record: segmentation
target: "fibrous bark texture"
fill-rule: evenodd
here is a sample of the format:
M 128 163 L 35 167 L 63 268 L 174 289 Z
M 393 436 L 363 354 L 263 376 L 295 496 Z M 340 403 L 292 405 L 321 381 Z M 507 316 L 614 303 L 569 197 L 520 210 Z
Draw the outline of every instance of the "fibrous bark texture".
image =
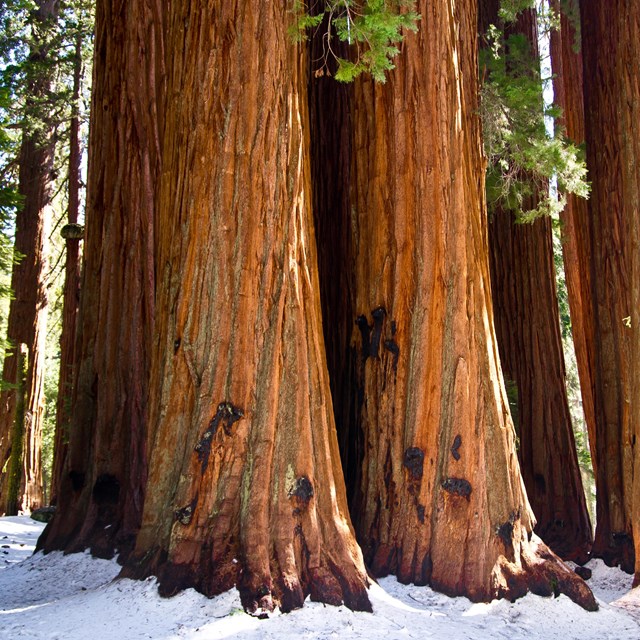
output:
M 82 71 L 82 37 L 79 31 L 76 39 L 73 82 L 72 105 L 72 114 L 69 131 L 68 200 L 68 225 L 62 228 L 62 234 L 65 241 L 65 270 L 63 296 L 62 325 L 60 341 L 60 368 L 56 409 L 56 421 L 54 441 L 54 455 L 51 476 L 50 501 L 53 505 L 57 502 L 58 488 L 60 484 L 66 456 L 70 425 L 73 372 L 75 365 L 75 344 L 80 282 L 80 247 L 82 227 L 78 223 L 80 204 L 81 161 L 79 100 Z
M 211 596 L 237 585 L 247 610 L 300 607 L 309 593 L 312 599 L 369 610 L 366 574 L 349 520 L 337 446 L 322 333 L 316 251 L 312 219 L 305 59 L 287 35 L 285 4 L 253 0 L 195 3 L 183 0 L 171 3 L 167 34 L 168 81 L 162 182 L 158 215 L 158 258 L 157 339 L 154 345 L 150 403 L 149 484 L 135 558 L 126 570 L 127 575 L 157 574 L 163 595 L 191 586 Z
M 157 110 L 161 104 L 162 21 L 160 3 L 144 0 L 110 2 L 105 0 L 97 4 L 93 92 L 91 112 L 85 249 L 76 351 L 77 367 L 74 378 L 70 443 L 59 489 L 58 512 L 39 543 L 46 549 L 80 550 L 89 546 L 96 555 L 111 556 L 117 549 L 123 558 L 132 546 L 140 523 L 146 477 L 146 429 L 147 395 L 154 306 L 154 190 L 159 173 L 160 151 Z
M 365 79 L 356 84 L 353 108 L 354 187 L 356 275 L 356 327 L 353 338 L 359 352 L 359 425 L 365 434 L 362 479 L 352 512 L 367 563 L 376 575 L 395 573 L 402 582 L 428 583 L 447 593 L 484 601 L 498 596 L 517 597 L 529 590 L 550 593 L 555 583 L 588 608 L 597 606 L 587 587 L 540 543 L 531 538 L 533 519 L 518 467 L 513 428 L 500 372 L 491 305 L 481 142 L 477 112 L 476 1 L 419 2 L 422 18 L 418 35 L 407 37 L 404 55 L 384 86 Z
M 592 452 L 592 464 L 595 470 L 597 459 L 595 447 L 594 378 L 595 374 L 594 351 L 591 347 L 594 337 L 593 307 L 591 303 L 591 239 L 588 220 L 589 212 L 587 200 L 568 193 L 566 205 L 560 215 L 563 261 L 571 319 L 571 328 L 581 389 L 582 407 Z M 583 85 L 583 66 L 581 49 L 576 49 L 576 27 L 565 13 L 561 13 L 561 28 L 551 32 L 551 50 L 553 74 L 554 101 L 562 110 L 562 115 L 557 124 L 564 129 L 568 139 L 576 145 L 583 145 L 585 141 Z M 573 9 L 577 11 L 577 0 L 572 0 Z M 559 10 L 560 6 L 557 0 L 555 9 Z
M 608 3 L 580 2 L 582 42 L 587 162 L 592 189 L 589 204 L 588 228 L 591 252 L 591 303 L 593 312 L 594 336 L 591 346 L 594 356 L 595 463 L 597 499 L 597 520 L 593 554 L 630 572 L 635 568 L 631 518 L 632 508 L 633 436 L 631 420 L 632 390 L 632 252 L 633 204 L 625 196 L 625 176 L 633 175 L 637 182 L 637 171 L 629 171 L 630 155 L 628 105 L 639 98 L 633 91 L 638 62 L 629 39 L 638 36 L 630 25 L 637 25 L 638 4 L 620 0 Z
M 560 557 L 580 562 L 586 562 L 592 541 L 592 532 L 579 468 L 567 397 L 554 270 L 551 220 L 546 218 L 527 224 L 516 224 L 512 212 L 494 212 L 490 226 L 490 246 L 492 289 L 502 368 L 505 378 L 515 382 L 517 390 L 517 411 L 518 457 L 528 496 L 537 521 L 535 531 Z
M 518 455 L 527 493 L 537 522 L 535 530 L 554 551 L 565 559 L 586 563 L 592 540 L 592 532 L 580 473 L 567 396 L 553 256 L 552 226 L 549 218 L 539 219 L 530 224 L 517 224 L 513 211 L 492 211 L 489 238 L 493 305 L 495 310 L 496 330 L 503 373 L 517 387 L 517 413 Z M 533 61 L 539 60 L 537 20 L 535 10 L 527 10 L 520 13 L 510 32 L 526 36 Z M 524 204 L 524 208 L 535 208 L 539 195 L 534 193 Z
M 630 235 L 627 246 L 631 254 L 631 315 L 630 320 L 631 338 L 631 394 L 630 422 L 632 451 L 634 463 L 632 494 L 632 513 L 631 517 L 635 555 L 634 587 L 640 586 L 640 396 L 639 392 L 640 386 L 640 138 L 637 134 L 637 125 L 640 120 L 640 77 L 638 73 L 640 66 L 640 4 L 631 0 L 622 3 L 619 16 L 621 23 L 620 39 L 621 53 L 621 81 L 620 111 L 624 136 L 621 150 L 623 171 L 624 201 L 630 229 Z
M 17 347 L 21 344 L 26 344 L 28 355 L 27 375 L 24 391 L 24 430 L 22 444 L 13 443 L 10 436 L 16 411 L 16 389 L 10 389 L 0 393 L 0 470 L 4 466 L 13 445 L 22 446 L 22 469 L 18 497 L 9 510 L 6 503 L 8 475 L 3 473 L 0 482 L 0 512 L 15 514 L 19 510 L 30 510 L 42 506 L 44 495 L 41 455 L 44 412 L 44 365 L 47 313 L 47 293 L 45 283 L 48 252 L 48 241 L 51 212 L 51 191 L 54 153 L 53 126 L 49 113 L 43 113 L 50 95 L 53 73 L 50 59 L 50 22 L 57 13 L 58 2 L 48 0 L 37 2 L 38 8 L 32 15 L 33 40 L 27 67 L 27 95 L 25 120 L 19 157 L 19 191 L 24 199 L 16 217 L 14 250 L 21 258 L 13 267 L 11 282 L 13 297 L 10 303 L 7 336 L 13 347 L 5 358 L 2 377 L 5 382 L 15 385 L 19 382 Z

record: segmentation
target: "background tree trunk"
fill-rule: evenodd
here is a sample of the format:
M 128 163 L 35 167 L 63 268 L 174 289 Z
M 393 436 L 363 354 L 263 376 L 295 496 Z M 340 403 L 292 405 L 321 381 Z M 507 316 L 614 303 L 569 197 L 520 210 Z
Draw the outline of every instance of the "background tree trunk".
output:
M 82 56 L 82 35 L 80 30 L 76 36 L 72 102 L 72 115 L 70 123 L 69 140 L 68 195 L 68 225 L 62 228 L 66 254 L 63 299 L 62 324 L 60 343 L 60 369 L 56 407 L 56 418 L 53 465 L 51 476 L 50 503 L 56 503 L 66 456 L 71 418 L 71 405 L 73 374 L 75 362 L 76 325 L 80 283 L 80 245 L 82 228 L 78 223 L 80 203 L 81 161 L 79 100 L 83 61 Z
M 350 525 L 336 439 L 322 333 L 315 241 L 312 218 L 305 60 L 288 36 L 285 4 L 250 0 L 198 4 L 183 0 L 171 4 L 167 40 L 168 77 L 164 169 L 159 206 L 157 339 L 154 346 L 150 409 L 150 475 L 143 522 L 136 549 L 137 563 L 131 563 L 126 575 L 158 574 L 162 594 L 193 586 L 209 596 L 237 585 L 246 609 L 270 609 L 277 604 L 285 611 L 301 606 L 307 593 L 315 600 L 369 610 L 364 565 Z
M 588 200 L 567 193 L 567 203 L 560 215 L 561 223 L 563 260 L 571 318 L 571 328 L 580 383 L 583 410 L 588 433 L 594 471 L 597 463 L 595 448 L 595 438 L 594 380 L 595 374 L 594 351 L 591 347 L 594 341 L 594 330 L 593 308 L 591 304 L 591 238 L 588 232 Z M 562 110 L 562 116 L 557 125 L 564 128 L 568 138 L 578 146 L 585 143 L 583 84 L 583 66 L 581 50 L 576 51 L 576 29 L 567 15 L 561 12 L 561 30 L 551 32 L 551 52 L 553 73 L 554 101 Z M 577 0 L 573 0 L 571 5 L 579 21 Z M 559 11 L 559 5 L 554 8 Z
M 626 171 L 625 140 L 629 134 L 623 114 L 629 109 L 628 102 L 640 97 L 628 95 L 629 74 L 637 73 L 638 61 L 630 57 L 631 49 L 624 37 L 627 23 L 637 12 L 636 4 L 620 0 L 608 4 L 580 2 L 584 75 L 585 121 L 589 178 L 592 186 L 588 219 L 591 254 L 591 301 L 594 324 L 594 339 L 591 345 L 594 355 L 595 464 L 597 499 L 597 523 L 592 555 L 631 572 L 635 569 L 631 517 L 632 497 L 631 358 L 631 328 L 627 325 L 631 312 L 631 255 L 632 207 L 625 197 L 623 177 Z
M 542 544 L 528 539 L 534 523 L 518 467 L 513 429 L 499 367 L 491 307 L 482 154 L 477 108 L 477 2 L 420 2 L 420 33 L 406 38 L 403 55 L 384 86 L 365 79 L 356 83 L 353 116 L 355 238 L 358 329 L 354 339 L 361 355 L 359 371 L 360 425 L 365 438 L 361 491 L 352 512 L 367 562 L 376 576 L 394 572 L 402 582 L 428 583 L 446 593 L 483 601 L 497 596 L 516 597 L 526 592 L 551 593 L 553 584 L 590 608 L 597 606 L 587 587 Z
M 517 385 L 517 414 L 516 429 L 519 440 L 518 456 L 527 493 L 537 521 L 535 530 L 554 551 L 564 558 L 583 563 L 587 561 L 592 541 L 592 533 L 577 456 L 567 396 L 553 254 L 552 226 L 549 218 L 539 219 L 530 224 L 517 224 L 514 213 L 509 211 L 492 211 L 489 238 L 493 306 L 495 310 L 496 330 L 503 372 L 506 378 Z M 527 10 L 520 13 L 510 32 L 524 35 L 531 48 L 531 58 L 537 63 L 539 58 L 537 20 L 535 10 Z M 526 210 L 537 207 L 536 195 L 522 206 Z
M 13 385 L 18 384 L 17 345 L 24 343 L 29 351 L 25 392 L 25 413 L 23 443 L 22 474 L 18 499 L 14 505 L 17 510 L 30 510 L 42 506 L 44 492 L 41 460 L 42 428 L 44 413 L 44 365 L 47 311 L 48 302 L 45 284 L 49 238 L 51 189 L 54 153 L 53 124 L 51 120 L 49 99 L 54 69 L 49 58 L 52 21 L 57 14 L 58 5 L 57 1 L 45 0 L 36 3 L 39 9 L 31 14 L 32 43 L 27 66 L 27 98 L 19 159 L 19 192 L 24 199 L 16 215 L 14 252 L 22 257 L 13 267 L 11 282 L 13 298 L 10 302 L 7 337 L 14 347 L 5 358 L 2 380 Z M 16 390 L 10 389 L 0 393 L 0 470 L 8 458 L 12 448 L 11 434 L 16 408 Z M 0 510 L 10 514 L 6 504 L 8 474 L 2 473 L 0 485 Z
M 158 112 L 162 104 L 162 23 L 160 2 L 149 0 L 116 3 L 103 0 L 97 4 L 93 90 L 90 133 L 85 252 L 78 323 L 77 360 L 73 389 L 71 433 L 66 465 L 59 491 L 59 507 L 55 517 L 38 544 L 48 550 L 61 548 L 72 551 L 90 547 L 95 554 L 110 557 L 117 548 L 123 558 L 133 545 L 141 517 L 147 468 L 146 435 L 149 365 L 154 311 L 155 272 L 154 257 L 154 194 L 160 166 L 160 148 Z

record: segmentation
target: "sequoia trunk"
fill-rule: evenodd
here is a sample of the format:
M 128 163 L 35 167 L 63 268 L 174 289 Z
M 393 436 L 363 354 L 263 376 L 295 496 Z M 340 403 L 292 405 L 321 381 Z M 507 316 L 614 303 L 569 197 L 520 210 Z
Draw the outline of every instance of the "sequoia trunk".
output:
M 587 199 L 568 194 L 566 205 L 560 215 L 562 239 L 563 260 L 571 318 L 571 328 L 581 389 L 582 405 L 592 453 L 592 464 L 595 470 L 597 462 L 595 446 L 594 379 L 595 374 L 594 351 L 591 346 L 594 341 L 593 308 L 591 302 L 591 241 L 588 221 L 589 211 Z M 581 145 L 585 142 L 582 56 L 581 51 L 576 51 L 576 30 L 570 19 L 562 12 L 560 31 L 554 30 L 551 34 L 551 50 L 553 74 L 554 101 L 562 110 L 562 116 L 557 125 L 565 129 L 566 136 L 576 145 Z M 574 7 L 577 11 L 577 0 L 571 0 Z
M 160 148 L 157 111 L 161 104 L 162 21 L 160 3 L 153 0 L 114 2 L 103 0 L 96 7 L 94 75 L 90 133 L 85 252 L 78 326 L 77 359 L 72 400 L 70 444 L 59 489 L 58 512 L 39 543 L 47 550 L 62 548 L 71 551 L 90 547 L 95 554 L 109 557 L 118 549 L 123 558 L 132 547 L 140 523 L 146 477 L 147 395 L 154 307 L 154 194 L 160 163 Z
M 592 540 L 592 532 L 580 473 L 567 396 L 554 264 L 551 220 L 547 217 L 528 224 L 517 224 L 513 211 L 492 211 L 489 238 L 493 305 L 495 310 L 496 330 L 503 372 L 507 380 L 514 383 L 517 390 L 517 413 L 516 428 L 519 442 L 518 455 L 527 493 L 537 521 L 535 530 L 554 551 L 564 558 L 586 563 Z M 511 31 L 526 36 L 534 62 L 539 59 L 536 13 L 531 9 L 520 13 Z M 538 195 L 534 194 L 523 204 L 525 208 L 535 208 Z M 542 92 L 539 105 L 542 110 Z
M 366 80 L 357 83 L 352 117 L 354 124 L 354 182 L 357 329 L 353 338 L 359 352 L 359 423 L 365 438 L 362 478 L 353 513 L 366 561 L 377 576 L 395 572 L 402 582 L 429 583 L 446 593 L 483 601 L 497 596 L 516 597 L 528 590 L 550 594 L 556 586 L 588 607 L 597 606 L 587 587 L 537 540 L 529 540 L 534 522 L 517 463 L 513 428 L 500 372 L 491 307 L 482 156 L 477 108 L 477 2 L 444 0 L 419 3 L 422 17 L 418 36 L 407 36 L 404 54 L 385 86 Z
M 369 610 L 364 566 L 349 521 L 336 439 L 323 341 L 311 198 L 305 60 L 288 36 L 286 3 L 257 0 L 196 3 L 183 0 L 171 3 L 167 36 L 168 80 L 163 179 L 159 201 L 157 340 L 154 344 L 150 409 L 150 474 L 142 528 L 136 546 L 137 563 L 131 562 L 126 574 L 158 574 L 161 593 L 170 594 L 191 586 L 211 596 L 237 585 L 247 610 L 281 608 L 285 611 L 301 606 L 308 593 L 315 600 Z
M 5 358 L 2 380 L 13 385 L 18 384 L 18 349 L 20 344 L 26 345 L 28 362 L 24 398 L 24 430 L 22 443 L 13 443 L 10 436 L 16 412 L 16 388 L 0 393 L 0 470 L 4 466 L 13 446 L 22 447 L 21 476 L 17 500 L 6 510 L 8 474 L 3 473 L 0 479 L 0 512 L 15 513 L 19 510 L 30 510 L 42 506 L 44 495 L 41 454 L 44 411 L 44 363 L 47 315 L 47 294 L 45 285 L 51 212 L 51 191 L 54 155 L 53 125 L 48 110 L 54 71 L 50 57 L 51 22 L 57 13 L 59 3 L 49 0 L 36 2 L 38 9 L 31 14 L 33 39 L 27 65 L 27 95 L 19 161 L 19 192 L 24 198 L 16 216 L 14 251 L 20 258 L 13 268 L 11 282 L 13 297 L 10 303 L 7 336 L 13 347 Z
M 625 197 L 625 177 L 630 177 L 626 186 L 637 180 L 637 164 L 630 172 L 626 163 L 632 162 L 628 111 L 633 101 L 640 98 L 637 94 L 637 51 L 634 59 L 632 40 L 637 37 L 638 3 L 617 0 L 609 3 L 580 2 L 584 76 L 585 123 L 589 177 L 592 186 L 587 224 L 591 251 L 590 274 L 594 336 L 590 346 L 594 355 L 595 464 L 597 499 L 597 521 L 593 555 L 602 558 L 609 564 L 619 564 L 630 573 L 634 568 L 634 557 L 632 517 L 632 496 L 633 450 L 631 416 L 633 395 L 631 350 L 632 344 L 632 235 L 634 213 L 633 198 L 629 201 Z

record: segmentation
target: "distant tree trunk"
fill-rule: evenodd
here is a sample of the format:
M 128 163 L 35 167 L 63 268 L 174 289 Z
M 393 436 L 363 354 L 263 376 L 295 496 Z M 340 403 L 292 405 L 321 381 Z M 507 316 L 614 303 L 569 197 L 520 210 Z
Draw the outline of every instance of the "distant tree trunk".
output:
M 594 340 L 594 329 L 593 310 L 591 303 L 591 272 L 590 268 L 591 240 L 588 230 L 588 200 L 567 193 L 567 203 L 561 215 L 563 259 L 571 317 L 571 327 L 580 382 L 583 411 L 588 432 L 594 469 L 597 462 L 595 448 L 594 378 L 595 374 L 594 351 L 591 347 Z M 562 117 L 558 124 L 565 128 L 567 137 L 578 146 L 585 142 L 583 84 L 583 66 L 581 50 L 575 51 L 576 29 L 565 13 L 561 13 L 561 31 L 554 30 L 551 35 L 551 50 L 554 79 L 554 102 L 562 108 Z M 577 11 L 577 0 L 574 0 Z
M 334 426 L 322 330 L 316 251 L 312 218 L 305 60 L 288 36 L 286 4 L 249 0 L 199 4 L 183 0 L 171 3 L 167 35 L 168 83 L 163 175 L 158 215 L 158 301 L 150 402 L 150 473 L 142 526 L 135 551 L 139 564 L 132 563 L 125 575 L 157 574 L 164 595 L 190 586 L 212 596 L 236 585 L 247 610 L 301 607 L 307 594 L 314 600 L 369 610 L 366 570 L 350 524 Z
M 633 58 L 631 40 L 640 7 L 634 2 L 617 0 L 609 3 L 580 2 L 584 74 L 585 124 L 587 147 L 587 163 L 592 189 L 589 201 L 588 229 L 591 253 L 591 301 L 594 324 L 594 339 L 590 346 L 594 354 L 595 461 L 597 500 L 597 524 L 592 555 L 631 572 L 635 569 L 632 524 L 632 496 L 633 448 L 631 418 L 631 398 L 638 390 L 632 388 L 632 330 L 629 319 L 632 314 L 632 258 L 633 200 L 628 201 L 625 192 L 625 176 L 633 175 L 637 181 L 637 165 L 628 173 L 631 129 L 627 129 L 629 105 L 640 98 L 633 90 L 638 85 L 632 79 L 637 72 L 639 60 Z
M 556 286 L 551 221 L 548 217 L 529 224 L 518 224 L 511 211 L 493 211 L 489 228 L 489 240 L 493 303 L 495 311 L 497 336 L 503 373 L 517 388 L 517 414 L 516 429 L 519 440 L 518 457 L 528 496 L 537 521 L 535 530 L 554 551 L 565 559 L 586 563 L 592 540 L 592 531 L 580 473 L 567 396 Z M 537 20 L 535 11 L 527 10 L 520 13 L 511 32 L 525 35 L 531 47 L 531 56 L 536 61 L 539 57 L 537 39 Z M 523 208 L 535 208 L 538 195 L 534 195 Z
M 73 373 L 75 365 L 75 350 L 76 326 L 80 281 L 80 244 L 83 229 L 78 223 L 80 201 L 81 161 L 79 100 L 83 61 L 82 56 L 82 35 L 79 31 L 76 37 L 72 101 L 72 115 L 70 123 L 69 140 L 68 195 L 68 223 L 62 230 L 65 241 L 66 258 L 63 297 L 62 326 L 60 341 L 60 364 L 54 444 L 54 452 L 50 496 L 52 505 L 56 502 L 67 450 L 71 417 L 71 404 Z
M 528 590 L 549 595 L 556 587 L 591 609 L 597 606 L 587 587 L 538 540 L 529 538 L 534 523 L 518 466 L 513 429 L 499 367 L 491 307 L 482 156 L 477 99 L 477 4 L 473 1 L 422 1 L 419 8 L 422 18 L 418 35 L 406 37 L 403 55 L 384 86 L 365 79 L 357 83 L 354 101 L 354 203 L 356 223 L 357 346 L 361 355 L 359 370 L 360 423 L 365 439 L 362 479 L 353 514 L 366 560 L 376 576 L 394 572 L 402 582 L 429 583 L 445 593 L 481 600 L 522 595 Z
M 517 224 L 512 213 L 502 211 L 494 214 L 490 227 L 490 248 L 493 302 L 496 316 L 496 330 L 504 375 L 517 384 L 517 431 L 519 439 L 518 457 L 528 495 L 537 521 L 535 530 L 560 557 L 586 563 L 592 540 L 592 532 L 579 468 L 567 398 L 554 269 L 551 222 L 548 218 L 538 220 L 531 224 Z
M 31 13 L 32 44 L 27 65 L 27 94 L 25 120 L 19 157 L 19 191 L 24 199 L 16 216 L 15 240 L 14 251 L 23 257 L 14 265 L 11 282 L 13 297 L 9 311 L 7 338 L 14 346 L 5 359 L 2 378 L 7 383 L 18 384 L 17 345 L 24 343 L 28 351 L 28 360 L 25 394 L 25 414 L 23 442 L 22 474 L 18 499 L 11 510 L 30 510 L 42 506 L 44 495 L 41 455 L 44 408 L 44 364 L 47 312 L 47 294 L 44 280 L 47 266 L 51 189 L 54 153 L 53 126 L 50 119 L 48 99 L 50 95 L 53 72 L 49 58 L 50 51 L 51 21 L 58 12 L 58 1 L 43 0 L 36 3 L 38 10 Z M 15 416 L 16 402 L 16 390 L 9 389 L 0 394 L 0 470 L 4 465 L 14 445 L 10 436 Z M 3 472 L 0 485 L 0 510 L 10 514 L 6 504 L 8 475 Z
M 69 552 L 90 547 L 95 554 L 108 557 L 117 550 L 123 559 L 133 546 L 141 518 L 147 469 L 146 438 L 148 386 L 155 292 L 154 239 L 155 190 L 160 164 L 158 111 L 162 104 L 162 5 L 154 0 L 115 3 L 103 0 L 96 7 L 94 75 L 90 130 L 85 248 L 82 281 L 69 448 L 58 494 L 58 511 L 39 544 L 47 550 L 63 548 Z

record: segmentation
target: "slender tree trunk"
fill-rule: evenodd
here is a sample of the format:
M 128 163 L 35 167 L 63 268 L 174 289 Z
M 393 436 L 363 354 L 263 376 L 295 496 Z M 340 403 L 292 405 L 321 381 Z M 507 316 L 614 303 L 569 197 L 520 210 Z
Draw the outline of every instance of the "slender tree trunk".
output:
M 588 200 L 567 193 L 567 203 L 561 214 L 563 259 L 571 317 L 571 327 L 580 383 L 583 410 L 588 433 L 594 471 L 597 463 L 595 440 L 594 380 L 595 376 L 593 308 L 591 304 L 591 240 L 588 230 Z M 565 13 L 561 13 L 561 31 L 554 30 L 551 35 L 551 50 L 554 79 L 554 102 L 562 108 L 562 118 L 557 124 L 565 129 L 567 137 L 577 145 L 584 144 L 585 138 L 582 52 L 576 49 L 576 32 L 575 27 Z M 577 0 L 572 8 L 577 12 Z
M 354 205 L 356 213 L 356 310 L 360 315 L 355 339 L 361 354 L 359 376 L 361 402 L 359 420 L 365 439 L 362 483 L 353 514 L 366 559 L 374 574 L 396 573 L 402 582 L 428 583 L 447 593 L 484 601 L 498 596 L 517 597 L 528 590 L 550 594 L 556 587 L 590 608 L 597 606 L 587 587 L 537 539 L 529 539 L 534 522 L 518 466 L 513 429 L 499 366 L 491 305 L 482 156 L 477 101 L 477 2 L 423 1 L 419 7 L 422 18 L 418 35 L 407 37 L 404 55 L 384 86 L 365 80 L 357 83 L 354 104 Z
M 18 383 L 17 345 L 25 343 L 28 350 L 28 361 L 24 405 L 25 413 L 23 442 L 22 473 L 19 496 L 14 505 L 17 510 L 30 510 L 42 506 L 44 492 L 41 460 L 42 428 L 44 413 L 44 363 L 47 313 L 47 295 L 44 281 L 47 265 L 51 191 L 54 152 L 53 129 L 49 113 L 43 113 L 48 107 L 53 72 L 49 64 L 51 19 L 57 14 L 58 4 L 55 0 L 37 2 L 38 8 L 32 15 L 33 42 L 28 62 L 27 81 L 26 125 L 23 131 L 19 159 L 19 191 L 23 198 L 16 220 L 14 251 L 22 257 L 13 269 L 11 283 L 13 295 L 9 311 L 7 338 L 14 346 L 5 359 L 2 377 L 4 381 L 14 385 Z M 9 457 L 13 443 L 10 436 L 16 409 L 16 390 L 10 389 L 0 393 L 0 469 Z M 3 472 L 0 484 L 0 510 L 7 512 L 7 474 Z
M 587 162 L 592 189 L 589 201 L 588 231 L 591 242 L 591 301 L 594 324 L 594 339 L 591 345 L 594 355 L 594 393 L 597 508 L 597 524 L 592 555 L 603 558 L 609 564 L 618 564 L 631 573 L 635 567 L 631 520 L 632 498 L 633 447 L 631 417 L 632 381 L 632 328 L 629 321 L 632 311 L 632 255 L 633 203 L 626 199 L 624 177 L 630 174 L 627 168 L 630 130 L 626 128 L 629 104 L 640 97 L 631 91 L 633 75 L 637 73 L 638 60 L 633 58 L 632 49 L 629 23 L 636 25 L 638 3 L 617 0 L 609 3 L 580 2 L 584 75 L 585 123 L 587 147 Z
M 72 113 L 69 136 L 68 207 L 68 223 L 62 230 L 65 241 L 66 258 L 63 297 L 62 326 L 60 341 L 60 369 L 56 410 L 56 419 L 53 463 L 50 495 L 52 504 L 56 503 L 67 451 L 71 416 L 71 404 L 73 373 L 75 362 L 76 325 L 80 283 L 80 242 L 82 238 L 82 228 L 78 223 L 80 200 L 81 162 L 79 101 L 83 62 L 82 57 L 82 35 L 80 30 L 76 36 L 72 102 Z
M 581 478 L 567 397 L 554 264 L 551 220 L 547 218 L 538 220 L 531 224 L 517 224 L 513 213 L 508 211 L 494 211 L 489 229 L 490 262 L 497 335 L 503 372 L 508 380 L 515 382 L 517 389 L 517 430 L 519 442 L 518 455 L 527 493 L 537 521 L 535 530 L 554 551 L 565 559 L 586 562 L 592 541 L 592 532 Z M 531 58 L 538 61 L 537 20 L 535 10 L 521 11 L 512 32 L 525 35 L 531 47 Z M 536 195 L 524 207 L 535 208 Z
M 140 523 L 147 471 L 146 437 L 148 386 L 155 292 L 154 239 L 155 186 L 159 175 L 160 149 L 157 113 L 162 104 L 162 5 L 154 0 L 100 1 L 96 7 L 94 78 L 90 130 L 86 233 L 73 395 L 70 442 L 58 497 L 58 511 L 39 544 L 47 550 L 62 548 L 70 552 L 90 547 L 95 554 L 109 557 L 117 550 L 123 559 L 133 546 Z
M 127 573 L 159 575 L 161 594 L 192 586 L 211 596 L 237 585 L 246 609 L 270 609 L 277 604 L 285 611 L 302 605 L 307 594 L 316 600 L 370 610 L 361 555 L 350 525 L 336 439 L 322 331 L 315 242 L 312 218 L 305 59 L 287 35 L 287 4 L 248 0 L 198 4 L 183 0 L 171 4 L 167 34 L 168 76 L 164 169 L 159 208 L 157 340 L 154 347 L 151 390 L 150 476 L 143 522 L 135 553 L 140 562 Z

